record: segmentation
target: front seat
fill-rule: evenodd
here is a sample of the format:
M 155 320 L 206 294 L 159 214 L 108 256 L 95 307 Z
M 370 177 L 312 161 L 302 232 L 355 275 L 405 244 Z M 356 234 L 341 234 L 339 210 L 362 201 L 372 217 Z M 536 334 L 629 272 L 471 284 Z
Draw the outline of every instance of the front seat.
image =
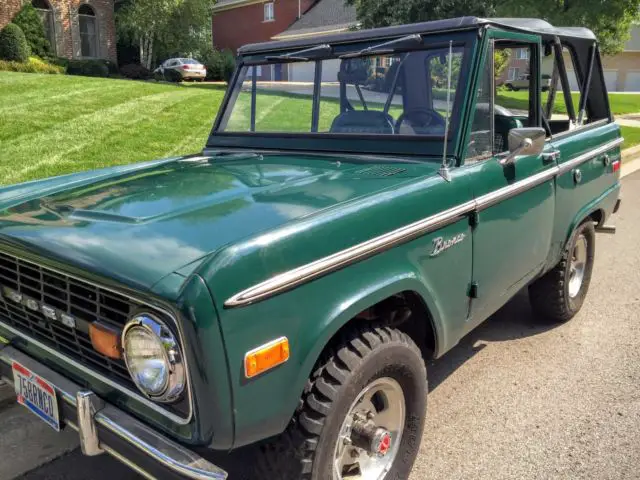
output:
M 378 111 L 373 111 L 351 110 L 342 113 L 336 117 L 332 123 L 330 133 L 352 133 L 375 134 L 394 134 L 394 124 L 393 119 L 389 114 Z

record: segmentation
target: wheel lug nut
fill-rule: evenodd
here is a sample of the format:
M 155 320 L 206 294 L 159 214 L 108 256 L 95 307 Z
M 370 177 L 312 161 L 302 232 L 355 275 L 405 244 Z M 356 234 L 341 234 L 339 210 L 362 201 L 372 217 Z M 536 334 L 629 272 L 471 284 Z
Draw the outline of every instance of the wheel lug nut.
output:
M 375 415 L 373 412 L 369 411 L 368 411 L 366 416 L 368 420 L 374 419 Z
M 351 445 L 352 443 L 351 439 L 347 437 L 348 438 L 344 438 L 343 443 L 346 445 Z

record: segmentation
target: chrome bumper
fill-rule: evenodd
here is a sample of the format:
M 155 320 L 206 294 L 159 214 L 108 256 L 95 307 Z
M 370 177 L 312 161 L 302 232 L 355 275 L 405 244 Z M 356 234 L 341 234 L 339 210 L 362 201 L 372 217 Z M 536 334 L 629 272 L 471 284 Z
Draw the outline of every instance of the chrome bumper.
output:
M 148 479 L 173 477 L 201 480 L 223 480 L 227 478 L 227 473 L 193 452 L 159 434 L 136 419 L 117 408 L 101 400 L 93 393 L 86 390 L 11 346 L 3 346 L 0 342 L 0 376 L 12 384 L 11 366 L 14 360 L 48 381 L 55 387 L 61 406 L 61 421 L 79 433 L 82 450 L 86 455 L 97 455 L 103 453 L 108 453 Z

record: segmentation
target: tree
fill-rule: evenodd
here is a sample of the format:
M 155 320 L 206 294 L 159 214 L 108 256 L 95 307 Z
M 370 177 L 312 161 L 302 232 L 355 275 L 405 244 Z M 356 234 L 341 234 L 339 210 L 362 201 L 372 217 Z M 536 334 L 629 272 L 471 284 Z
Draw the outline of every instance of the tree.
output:
M 526 2 L 519 0 L 496 0 L 496 10 L 499 15 L 506 16 L 543 18 L 555 26 L 583 26 L 592 29 L 598 38 L 601 51 L 610 55 L 618 53 L 623 50 L 625 42 L 629 39 L 630 31 L 634 21 L 640 19 L 640 0 L 538 0 Z
M 203 31 L 205 38 L 210 25 L 212 0 L 131 0 L 117 11 L 119 34 L 130 39 L 139 46 L 141 64 L 150 69 L 155 59 L 155 53 L 159 47 L 163 53 L 170 51 L 177 53 L 185 52 L 190 46 L 202 44 Z
M 363 28 L 370 28 L 419 22 L 439 19 L 473 15 L 484 17 L 494 16 L 495 10 L 491 1 L 487 2 L 480 0 L 346 0 L 347 4 L 355 6 L 357 17 Z
M 347 4 L 355 5 L 357 16 L 363 28 L 369 28 L 464 16 L 493 17 L 491 16 L 538 18 L 546 20 L 556 26 L 586 26 L 594 31 L 600 43 L 601 50 L 606 54 L 614 54 L 621 51 L 629 37 L 629 33 L 634 20 L 640 19 L 640 0 L 455 0 L 346 0 Z
M 21 28 L 33 54 L 42 58 L 48 58 L 52 56 L 52 47 L 46 35 L 42 20 L 37 10 L 30 3 L 26 3 L 13 19 L 12 22 Z

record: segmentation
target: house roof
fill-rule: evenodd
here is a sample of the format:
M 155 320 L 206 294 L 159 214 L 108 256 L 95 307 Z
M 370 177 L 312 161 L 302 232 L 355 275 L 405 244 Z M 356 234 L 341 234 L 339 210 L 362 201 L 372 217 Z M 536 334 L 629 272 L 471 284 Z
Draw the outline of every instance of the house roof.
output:
M 291 26 L 281 33 L 273 37 L 275 39 L 287 39 L 304 37 L 330 33 L 336 33 L 346 31 L 357 24 L 356 10 L 354 6 L 350 5 L 346 5 L 345 0 L 320 0 L 310 8 L 303 16 L 294 22 Z
M 539 19 L 505 18 L 499 18 L 489 19 L 473 17 L 462 17 L 453 19 L 439 20 L 420 23 L 348 32 L 336 33 L 323 36 L 322 43 L 332 44 L 345 43 L 363 40 L 393 38 L 405 35 L 479 29 L 484 26 L 491 25 L 511 30 L 577 39 L 595 41 L 596 37 L 591 30 L 581 27 L 554 27 L 547 22 Z M 238 53 L 243 55 L 262 52 L 306 47 L 318 44 L 318 39 L 314 36 L 303 36 L 262 43 L 245 45 L 239 49 Z

